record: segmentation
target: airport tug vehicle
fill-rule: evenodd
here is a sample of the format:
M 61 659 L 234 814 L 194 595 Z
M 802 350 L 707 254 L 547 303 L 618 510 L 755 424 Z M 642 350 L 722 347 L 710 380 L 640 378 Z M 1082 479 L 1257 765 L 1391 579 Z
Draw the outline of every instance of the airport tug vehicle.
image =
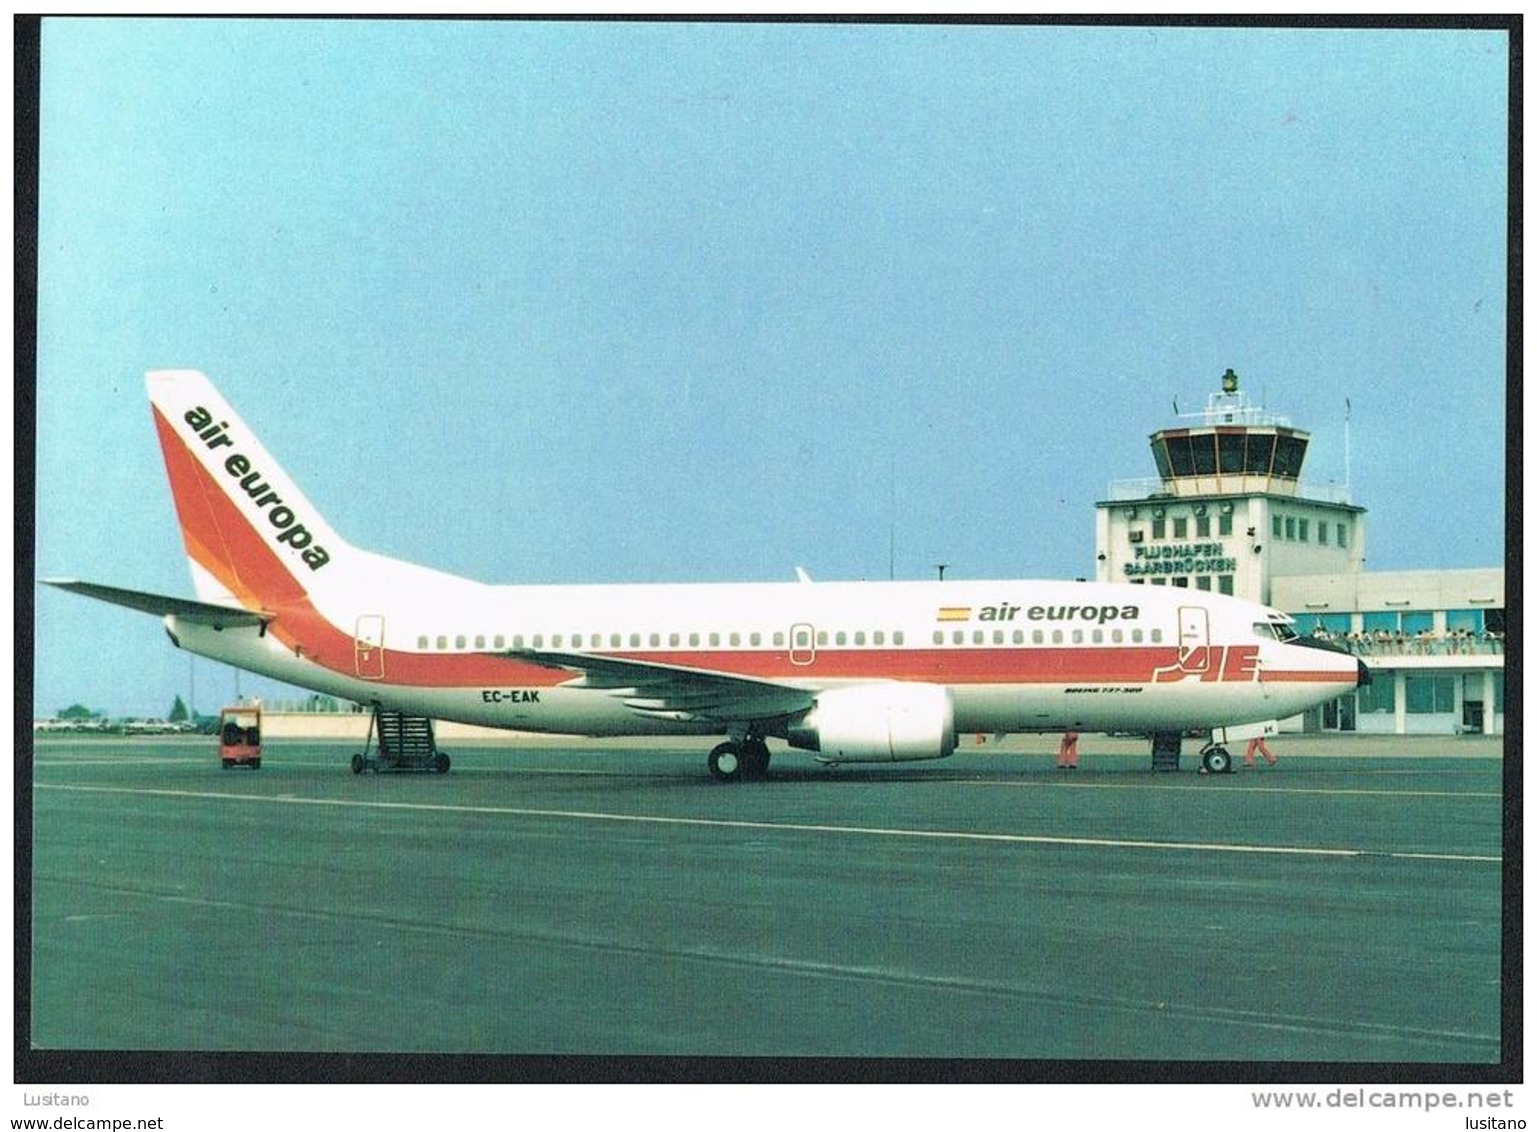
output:
M 259 705 L 249 706 L 238 705 L 222 708 L 218 729 L 221 766 L 226 770 L 236 766 L 247 766 L 254 770 L 261 768 L 261 709 Z

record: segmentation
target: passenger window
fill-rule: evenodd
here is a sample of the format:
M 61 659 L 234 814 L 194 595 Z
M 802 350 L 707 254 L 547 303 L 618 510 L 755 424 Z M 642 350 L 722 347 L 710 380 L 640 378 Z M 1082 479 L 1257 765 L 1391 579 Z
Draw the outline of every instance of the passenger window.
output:
M 542 648 L 543 646 L 544 639 L 542 634 L 535 634 L 532 639 L 532 645 L 534 649 Z
M 622 646 L 622 634 L 614 633 L 610 635 L 610 647 L 617 648 Z
M 1163 636 L 1162 630 L 1158 628 L 1153 628 L 1150 637 L 1152 643 L 1161 643 Z
M 942 645 L 944 642 L 944 635 L 942 630 L 935 630 L 933 634 L 933 643 L 936 645 Z
M 1005 643 L 1005 633 L 1000 629 L 995 629 L 993 632 L 993 643 L 996 645 L 1001 645 Z
M 773 634 L 772 639 L 772 645 L 776 648 L 782 648 L 784 645 L 784 634 L 781 630 Z
M 835 645 L 842 646 L 846 644 L 846 633 L 843 631 L 838 631 L 835 636 Z
M 1058 629 L 1052 631 L 1052 643 L 1057 644 L 1062 644 L 1064 639 L 1062 630 Z
M 1101 644 L 1104 640 L 1104 634 L 1102 629 L 1095 628 L 1092 632 L 1092 641 L 1096 644 Z
M 884 631 L 874 631 L 873 636 L 873 644 L 878 647 L 885 645 L 885 635 Z
M 1135 628 L 1131 630 L 1131 639 L 1133 643 L 1141 644 L 1143 640 L 1143 631 L 1139 628 Z
M 562 647 L 563 639 L 563 635 L 557 634 L 552 637 L 552 648 L 558 648 Z
M 580 634 L 573 634 L 571 643 L 574 649 L 581 649 L 583 642 L 583 636 Z
M 439 650 L 446 650 L 448 642 L 446 637 L 441 635 L 436 638 L 436 648 Z
M 680 634 L 676 633 L 669 634 L 669 647 L 675 648 L 680 645 Z
M 985 641 L 985 635 L 983 631 L 979 630 L 973 630 L 973 643 L 976 645 L 982 645 Z
M 1023 645 L 1025 638 L 1023 629 L 1015 629 L 1012 633 L 1012 643 L 1016 645 Z
M 741 640 L 739 632 L 732 632 L 729 636 L 729 643 L 732 648 L 740 647 Z
M 420 650 L 425 650 L 428 646 L 428 638 L 425 636 L 418 636 L 417 647 Z
M 485 638 L 482 634 L 475 637 L 475 645 L 476 649 L 485 649 Z
M 857 646 L 864 646 L 866 642 L 866 635 L 864 631 L 856 631 L 854 637 L 854 644 Z
M 1124 631 L 1120 629 L 1113 629 L 1111 632 L 1112 643 L 1118 644 L 1123 643 L 1124 637 Z
M 523 635 L 519 634 L 514 636 L 513 641 L 513 648 L 522 650 L 525 647 Z M 439 637 L 440 647 L 446 647 L 446 639 Z
M 720 646 L 720 634 L 717 632 L 713 632 L 709 634 L 709 644 L 712 648 Z
M 692 648 L 697 648 L 700 643 L 700 634 L 696 632 L 689 634 L 688 639 L 689 646 Z
M 896 631 L 893 635 L 893 644 L 900 647 L 904 644 L 904 633 L 901 631 Z
M 1076 629 L 1072 631 L 1072 640 L 1074 644 L 1079 644 L 1083 643 L 1084 638 L 1082 629 Z
M 965 634 L 963 630 L 954 630 L 952 636 L 952 643 L 956 645 L 961 645 L 965 643 Z
M 750 646 L 756 648 L 761 645 L 761 633 L 757 632 L 752 632 L 749 639 Z
M 1032 631 L 1032 643 L 1038 645 L 1043 644 L 1045 640 L 1044 631 L 1040 629 L 1036 629 Z
M 641 641 L 641 636 L 637 633 L 632 633 L 630 636 L 630 645 L 632 648 L 636 648 L 640 647 Z
M 494 647 L 499 650 L 505 648 L 505 637 L 506 636 L 499 634 L 494 637 Z
M 661 641 L 660 635 L 655 633 L 651 633 L 649 639 L 651 647 L 655 648 L 660 647 Z
M 824 648 L 828 643 L 828 635 L 825 630 L 817 632 L 817 645 Z

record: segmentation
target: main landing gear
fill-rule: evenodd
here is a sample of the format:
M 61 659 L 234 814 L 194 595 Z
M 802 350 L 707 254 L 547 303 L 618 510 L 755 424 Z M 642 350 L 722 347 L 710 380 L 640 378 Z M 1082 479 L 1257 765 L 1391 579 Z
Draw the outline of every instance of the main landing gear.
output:
M 734 782 L 750 778 L 764 778 L 766 774 L 770 758 L 770 751 L 765 741 L 760 738 L 749 737 L 739 741 L 729 740 L 715 747 L 708 756 L 708 767 L 712 776 L 719 781 Z

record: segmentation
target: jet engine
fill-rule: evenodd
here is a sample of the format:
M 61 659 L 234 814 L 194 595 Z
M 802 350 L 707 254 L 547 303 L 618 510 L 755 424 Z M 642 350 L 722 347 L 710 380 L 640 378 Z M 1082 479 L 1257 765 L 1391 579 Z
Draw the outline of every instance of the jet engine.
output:
M 788 727 L 787 739 L 793 748 L 817 751 L 826 762 L 882 762 L 947 758 L 957 746 L 950 693 L 943 687 L 924 683 L 886 682 L 832 689 L 819 694 L 812 708 Z

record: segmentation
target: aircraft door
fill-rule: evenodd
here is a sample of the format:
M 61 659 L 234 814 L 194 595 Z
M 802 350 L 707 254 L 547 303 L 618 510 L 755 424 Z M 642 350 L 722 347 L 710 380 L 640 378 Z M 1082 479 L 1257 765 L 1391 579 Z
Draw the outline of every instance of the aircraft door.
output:
M 806 623 L 797 623 L 791 626 L 789 658 L 792 664 L 800 666 L 809 666 L 815 661 L 815 632 L 813 627 Z
M 367 680 L 382 680 L 384 676 L 384 616 L 375 614 L 360 615 L 357 621 L 355 637 L 355 669 L 358 677 Z
M 1193 606 L 1181 606 L 1179 610 L 1179 669 L 1187 673 L 1205 673 L 1210 665 L 1208 612 L 1205 608 Z

